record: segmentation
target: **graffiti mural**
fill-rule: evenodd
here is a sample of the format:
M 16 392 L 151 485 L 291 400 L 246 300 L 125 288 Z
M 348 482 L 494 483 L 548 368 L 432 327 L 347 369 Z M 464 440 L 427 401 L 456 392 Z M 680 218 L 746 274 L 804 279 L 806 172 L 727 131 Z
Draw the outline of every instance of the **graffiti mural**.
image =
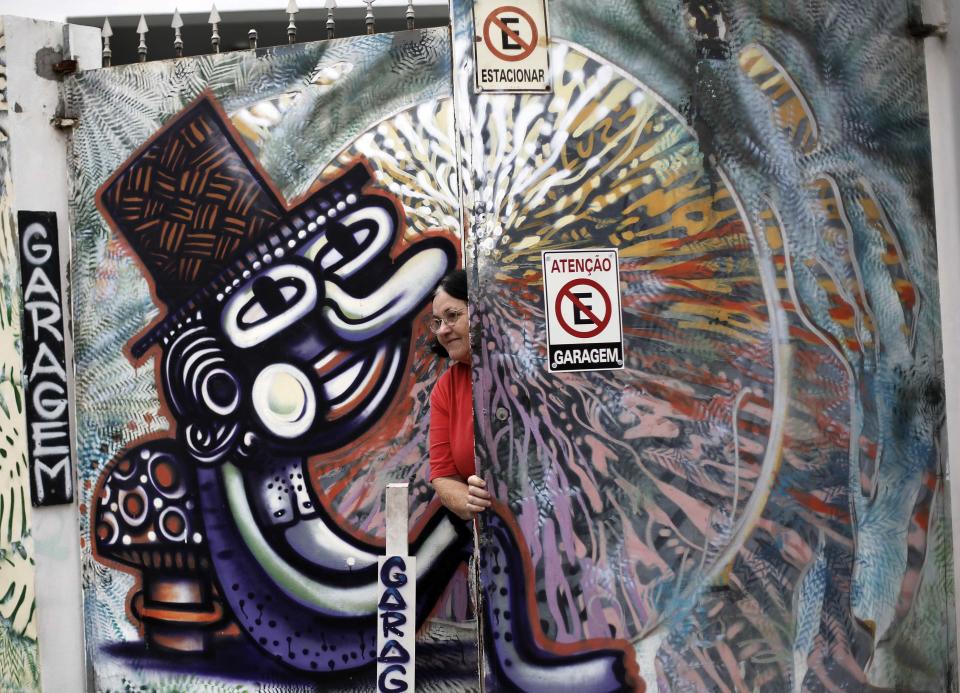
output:
M 499 502 L 481 529 L 485 678 L 490 689 L 555 690 L 575 680 L 577 690 L 728 690 L 947 689 L 954 661 L 952 561 L 939 446 L 943 397 L 926 103 L 921 46 L 907 37 L 907 6 L 893 2 L 846 8 L 785 3 L 549 3 L 551 94 L 477 94 L 473 88 L 473 2 L 454 1 L 455 115 L 463 146 L 466 257 L 481 345 L 474 371 L 478 466 Z M 609 247 L 619 249 L 626 364 L 622 371 L 548 373 L 540 252 Z
M 5 35 L 0 24 L 0 270 L 0 407 L 0 510 L 0 689 L 15 691 L 40 691 L 40 676 L 34 576 L 34 545 L 32 533 L 29 472 L 24 397 L 22 326 L 22 294 L 20 284 L 18 235 L 13 212 L 13 193 L 8 135 L 5 76 Z
M 73 212 L 77 221 L 75 307 L 90 318 L 77 328 L 78 432 L 87 648 L 98 690 L 133 685 L 177 690 L 202 684 L 210 690 L 231 690 L 242 681 L 287 689 L 370 690 L 375 682 L 378 555 L 383 553 L 385 486 L 392 481 L 411 481 L 411 555 L 417 555 L 418 683 L 426 690 L 477 688 L 476 637 L 465 579 L 469 529 L 440 510 L 426 484 L 426 406 L 438 364 L 428 352 L 423 313 L 439 279 L 459 262 L 459 228 L 449 95 L 449 43 L 444 32 L 430 29 L 81 74 L 66 86 L 67 98 L 93 122 L 105 107 L 97 96 L 115 90 L 128 94 L 129 118 L 111 111 L 107 126 L 80 127 L 73 136 Z M 389 81 L 391 99 L 375 90 Z
M 399 210 L 390 198 L 365 192 L 372 174 L 361 162 L 295 206 L 285 208 L 255 171 L 210 99 L 202 96 L 141 149 L 98 191 L 102 213 L 133 249 L 151 276 L 153 292 L 166 306 L 165 317 L 131 347 L 135 359 L 156 342 L 162 342 L 161 380 L 165 403 L 178 428 L 176 440 L 155 438 L 126 451 L 102 478 L 92 521 L 99 556 L 140 568 L 143 574 L 141 617 L 147 642 L 175 649 L 205 649 L 194 628 L 220 623 L 209 585 L 192 586 L 195 571 L 216 573 L 219 600 L 229 606 L 238 625 L 271 655 L 301 669 L 352 669 L 372 661 L 371 635 L 374 631 L 376 547 L 344 534 L 308 484 L 307 459 L 354 441 L 381 419 L 403 378 L 413 316 L 422 309 L 431 289 L 456 262 L 456 249 L 447 238 L 423 239 L 393 258 Z M 438 519 L 419 535 L 424 616 L 456 566 L 461 543 L 449 519 Z M 198 600 L 189 604 L 180 597 L 189 590 Z M 182 571 L 189 575 L 190 588 L 181 583 Z

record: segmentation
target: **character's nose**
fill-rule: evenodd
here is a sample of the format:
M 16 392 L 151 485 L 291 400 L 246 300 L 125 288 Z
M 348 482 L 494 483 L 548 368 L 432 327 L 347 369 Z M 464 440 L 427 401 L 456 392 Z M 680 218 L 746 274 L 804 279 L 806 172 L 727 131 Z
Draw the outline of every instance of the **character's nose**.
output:
M 376 338 L 418 309 L 431 290 L 436 285 L 453 262 L 445 246 L 421 241 L 415 251 L 405 253 L 406 257 L 398 261 L 392 275 L 387 278 L 372 292 L 364 296 L 355 296 L 349 293 L 337 283 L 329 281 L 324 282 L 324 290 L 328 303 L 323 310 L 324 317 L 336 336 L 346 342 L 356 343 Z

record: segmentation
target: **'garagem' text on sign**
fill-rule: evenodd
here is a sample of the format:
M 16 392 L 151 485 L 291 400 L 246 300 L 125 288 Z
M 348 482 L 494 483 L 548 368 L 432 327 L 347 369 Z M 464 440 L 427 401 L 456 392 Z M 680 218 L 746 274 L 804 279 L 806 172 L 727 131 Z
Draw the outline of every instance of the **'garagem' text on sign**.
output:
M 32 501 L 34 505 L 51 505 L 71 502 L 73 498 L 70 427 L 59 263 L 57 222 L 55 213 L 21 211 L 18 215 L 24 317 L 22 327 L 24 355 L 25 405 Z

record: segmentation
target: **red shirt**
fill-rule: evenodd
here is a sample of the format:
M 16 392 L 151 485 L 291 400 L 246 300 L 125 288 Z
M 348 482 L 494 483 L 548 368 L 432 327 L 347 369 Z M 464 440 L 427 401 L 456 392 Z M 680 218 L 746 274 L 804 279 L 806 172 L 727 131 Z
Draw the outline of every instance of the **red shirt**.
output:
M 441 375 L 434 387 L 431 396 L 431 405 L 429 439 L 430 480 L 440 477 L 459 476 L 464 481 L 475 472 L 473 414 L 471 371 L 470 366 L 457 362 Z

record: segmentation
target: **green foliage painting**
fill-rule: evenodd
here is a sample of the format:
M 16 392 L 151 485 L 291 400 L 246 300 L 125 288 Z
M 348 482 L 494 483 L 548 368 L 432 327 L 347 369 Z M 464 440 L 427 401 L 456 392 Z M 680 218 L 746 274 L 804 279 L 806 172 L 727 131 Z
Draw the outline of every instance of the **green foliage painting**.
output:
M 23 406 L 20 281 L 18 268 L 17 235 L 12 212 L 12 190 L 6 124 L 6 90 L 0 93 L 0 689 L 7 691 L 39 691 L 39 670 L 34 581 L 34 558 L 30 522 L 31 513 L 26 455 L 26 433 Z M 0 75 L 5 73 L 5 37 L 0 26 Z

